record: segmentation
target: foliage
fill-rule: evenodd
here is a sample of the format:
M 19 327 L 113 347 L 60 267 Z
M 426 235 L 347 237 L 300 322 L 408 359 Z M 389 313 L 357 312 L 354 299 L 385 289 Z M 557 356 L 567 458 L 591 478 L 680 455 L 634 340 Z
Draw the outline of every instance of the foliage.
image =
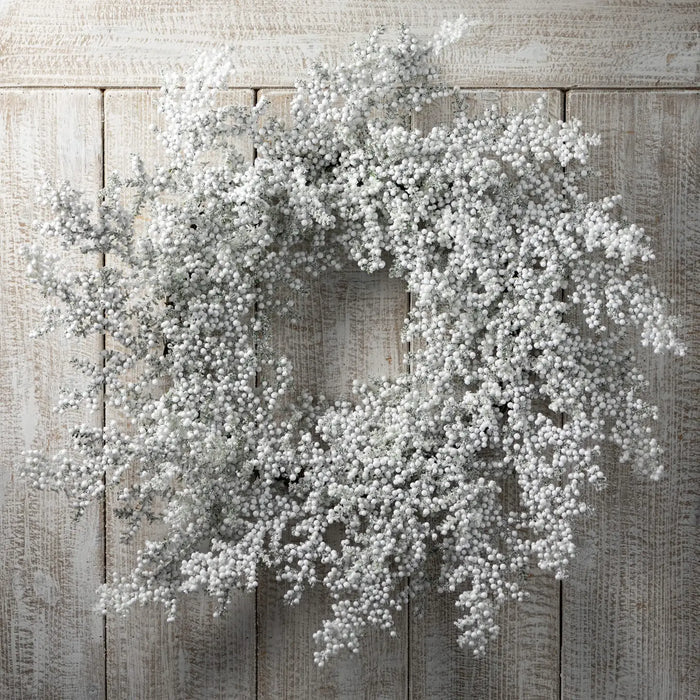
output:
M 577 121 L 551 123 L 542 99 L 526 114 L 470 116 L 460 109 L 451 124 L 424 133 L 406 126 L 412 114 L 454 92 L 438 85 L 436 55 L 468 25 L 462 20 L 426 43 L 404 30 L 391 46 L 376 31 L 345 66 L 316 66 L 298 86 L 286 127 L 266 112 L 264 103 L 248 111 L 216 102 L 231 70 L 229 54 L 203 57 L 187 76 L 184 91 L 173 82 L 163 90 L 167 163 L 149 174 L 137 157 L 130 176 L 112 176 L 95 211 L 68 183 L 44 192 L 53 213 L 40 232 L 85 255 L 85 267 L 67 264 L 43 242 L 28 251 L 30 275 L 56 303 L 48 310 L 45 332 L 61 325 L 72 336 L 106 335 L 109 341 L 99 364 L 83 364 L 87 382 L 62 399 L 61 410 L 102 401 L 122 418 L 103 427 L 76 426 L 71 449 L 53 455 L 31 452 L 25 471 L 36 486 L 64 489 L 79 513 L 108 486 L 118 490 L 119 512 L 133 534 L 145 519 L 163 521 L 164 539 L 146 543 L 130 576 L 114 578 L 101 592 L 104 610 L 124 611 L 134 603 L 161 602 L 174 617 L 180 593 L 206 589 L 225 608 L 234 589 L 254 590 L 266 566 L 288 585 L 287 600 L 295 603 L 309 586 L 325 585 L 332 599 L 332 614 L 317 634 L 319 664 L 344 647 L 356 652 L 367 626 L 393 629 L 394 613 L 433 586 L 457 593 L 459 640 L 479 653 L 498 631 L 497 612 L 507 598 L 522 598 L 522 576 L 533 563 L 562 577 L 574 552 L 572 526 L 586 508 L 586 488 L 604 483 L 601 452 L 608 443 L 639 472 L 657 478 L 661 456 L 650 427 L 655 415 L 627 339 L 632 326 L 655 351 L 683 352 L 665 301 L 639 266 L 653 257 L 647 237 L 639 227 L 614 219 L 615 197 L 590 202 L 584 190 L 591 137 Z M 404 280 L 414 300 L 403 331 L 412 344 L 411 373 L 356 385 L 351 399 L 333 402 L 305 394 L 295 386 L 294 367 L 271 343 L 269 328 L 295 312 L 291 292 L 349 262 L 370 274 L 389 264 L 391 274 Z M 240 135 L 250 138 L 258 156 L 250 165 L 235 148 Z M 432 556 L 440 563 L 437 581 L 425 574 Z M 106 255 L 107 265 L 93 268 L 94 254 Z M 146 232 L 137 233 L 139 216 L 150 221 Z

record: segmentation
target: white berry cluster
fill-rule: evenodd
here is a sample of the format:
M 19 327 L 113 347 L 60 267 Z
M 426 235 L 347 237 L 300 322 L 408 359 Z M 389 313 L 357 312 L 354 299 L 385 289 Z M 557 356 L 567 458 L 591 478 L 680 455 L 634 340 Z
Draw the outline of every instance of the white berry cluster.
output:
M 46 330 L 60 325 L 72 336 L 106 335 L 107 345 L 98 364 L 81 363 L 87 380 L 61 401 L 61 411 L 103 400 L 117 421 L 74 429 L 72 448 L 58 454 L 30 453 L 26 472 L 36 486 L 64 489 L 79 513 L 108 486 L 118 491 L 119 514 L 133 534 L 144 519 L 161 521 L 167 535 L 145 544 L 129 577 L 115 577 L 101 592 L 104 610 L 123 611 L 133 604 L 160 601 L 174 616 L 181 593 L 204 589 L 225 608 L 234 590 L 254 590 L 265 567 L 288 585 L 287 600 L 295 603 L 310 586 L 325 586 L 332 601 L 331 613 L 317 634 L 319 664 L 343 648 L 356 651 L 368 626 L 393 629 L 396 612 L 430 590 L 457 592 L 459 641 L 480 654 L 498 631 L 498 611 L 506 599 L 523 597 L 523 575 L 532 564 L 563 576 L 574 552 L 571 527 L 586 508 L 586 489 L 604 482 L 601 453 L 606 445 L 616 446 L 620 459 L 655 479 L 660 473 L 660 452 L 649 427 L 655 418 L 628 338 L 631 329 L 656 351 L 684 352 L 666 303 L 642 269 L 653 253 L 642 229 L 614 219 L 615 197 L 591 202 L 582 190 L 591 138 L 577 121 L 552 123 L 541 100 L 527 113 L 503 116 L 492 110 L 474 118 L 460 110 L 452 124 L 423 132 L 410 128 L 412 114 L 453 92 L 438 85 L 434 55 L 468 26 L 463 20 L 424 43 L 405 30 L 391 46 L 375 32 L 344 66 L 316 66 L 298 87 L 287 126 L 266 113 L 264 103 L 250 110 L 221 105 L 216 96 L 230 72 L 230 56 L 201 59 L 179 89 L 174 84 L 163 91 L 168 163 L 149 174 L 137 158 L 130 176 L 113 176 L 94 210 L 67 183 L 44 194 L 53 214 L 40 233 L 85 254 L 85 268 L 67 265 L 44 244 L 28 250 L 29 274 L 56 303 L 48 312 Z M 413 301 L 403 332 L 413 348 L 398 379 L 357 383 L 352 397 L 332 403 L 299 390 L 291 363 L 270 340 L 270 328 L 295 314 L 293 292 L 349 261 L 369 274 L 389 264 L 391 274 L 405 281 Z M 236 137 L 249 136 L 258 156 L 250 165 L 235 148 Z M 95 253 L 107 257 L 104 267 L 94 267 Z

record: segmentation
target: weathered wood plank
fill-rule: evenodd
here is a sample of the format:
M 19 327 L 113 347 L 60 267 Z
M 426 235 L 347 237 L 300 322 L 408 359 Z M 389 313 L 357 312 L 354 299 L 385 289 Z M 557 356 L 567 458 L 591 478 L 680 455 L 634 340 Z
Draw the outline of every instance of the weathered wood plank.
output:
M 401 342 L 401 328 L 408 309 L 408 301 L 404 284 L 384 273 L 370 275 L 349 269 L 327 275 L 312 285 L 309 295 L 296 295 L 298 322 L 293 325 L 280 323 L 273 331 L 274 345 L 290 359 L 300 386 L 307 390 L 333 399 L 350 396 L 352 380 L 395 375 L 401 371 L 405 349 Z M 360 698 L 404 698 L 406 694 L 407 670 L 407 622 L 405 614 L 397 620 L 397 638 L 380 631 L 368 633 L 358 654 L 347 654 L 334 658 L 322 670 L 315 666 L 313 659 L 315 647 L 312 636 L 330 612 L 330 597 L 320 590 L 307 591 L 299 606 L 290 607 L 281 600 L 286 588 L 268 574 L 258 589 L 258 685 L 260 699 L 297 698 L 351 699 Z M 271 112 L 281 117 L 287 112 L 291 93 L 282 91 L 265 91 L 271 102 Z
M 352 379 L 394 374 L 401 363 L 400 327 L 407 308 L 406 296 L 402 285 L 380 273 L 371 277 L 359 272 L 343 272 L 330 275 L 315 285 L 308 297 L 296 299 L 301 316 L 298 325 L 278 330 L 278 343 L 282 351 L 289 357 L 299 379 L 306 389 L 331 397 L 348 396 Z M 307 590 L 299 606 L 289 607 L 281 599 L 287 587 L 267 575 L 258 590 L 259 668 L 260 698 L 385 698 L 404 698 L 406 691 L 406 665 L 407 633 L 405 615 L 397 621 L 397 638 L 390 638 L 386 633 L 372 632 L 364 639 L 358 655 L 342 655 L 332 660 L 321 670 L 313 662 L 314 643 L 311 635 L 321 627 L 322 620 L 330 614 L 330 598 L 321 590 Z
M 211 617 L 216 605 L 204 594 L 188 595 L 183 602 L 175 622 L 169 624 L 161 607 L 156 606 L 132 611 L 127 617 L 109 616 L 107 623 L 107 672 L 109 696 L 117 698 L 252 698 L 255 694 L 255 596 L 246 594 L 236 596 L 225 614 L 218 618 Z M 129 172 L 131 153 L 141 154 L 147 167 L 156 164 L 162 156 L 162 149 L 148 126 L 159 119 L 156 109 L 158 91 L 152 90 L 105 91 L 105 160 L 107 173 L 116 170 Z M 136 551 L 147 537 L 156 538 L 155 525 L 147 531 L 145 527 L 128 546 L 119 542 L 120 521 L 113 515 L 114 495 L 108 493 L 106 533 L 108 572 L 117 571 L 124 573 L 133 567 Z M 253 91 L 242 90 L 223 93 L 221 99 L 252 105 Z
M 27 281 L 21 247 L 33 239 L 32 221 L 40 216 L 34 193 L 40 168 L 57 181 L 68 178 L 89 195 L 95 194 L 101 183 L 101 94 L 95 90 L 0 90 L 0 208 L 3 229 L 0 235 L 0 504 L 0 694 L 1 698 L 98 698 L 104 695 L 103 626 L 101 617 L 92 611 L 95 590 L 102 580 L 103 534 L 99 503 L 89 508 L 81 520 L 76 522 L 63 494 L 35 491 L 18 477 L 24 449 L 56 450 L 67 445 L 71 427 L 77 422 L 100 420 L 85 411 L 67 416 L 52 413 L 60 388 L 79 380 L 76 370 L 68 364 L 71 357 L 97 360 L 100 343 L 96 340 L 66 340 L 62 334 L 33 339 L 28 334 L 40 324 L 39 309 L 45 304 L 36 288 Z
M 158 86 L 162 81 L 162 72 L 187 63 L 201 49 L 230 44 L 235 47 L 239 68 L 235 86 L 290 86 L 314 60 L 337 62 L 349 56 L 348 43 L 363 38 L 381 23 L 394 31 L 402 21 L 423 35 L 431 34 L 442 21 L 463 14 L 481 21 L 474 33 L 445 56 L 447 82 L 469 87 L 549 87 L 578 86 L 617 87 L 694 86 L 698 84 L 698 29 L 700 10 L 694 0 L 642 0 L 632 3 L 622 0 L 553 0 L 544 4 L 538 0 L 439 0 L 429 3 L 412 0 L 345 1 L 293 0 L 283 3 L 220 0 L 119 2 L 99 0 L 87 3 L 70 0 L 6 0 L 0 10 L 0 85 Z
M 415 699 L 500 698 L 558 698 L 559 681 L 559 584 L 552 575 L 533 568 L 526 587 L 529 597 L 523 603 L 506 605 L 499 621 L 501 632 L 499 638 L 488 648 L 485 658 L 475 659 L 469 649 L 459 649 L 456 640 L 459 630 L 453 625 L 459 610 L 454 605 L 456 596 L 432 592 L 425 603 L 422 617 L 411 615 L 410 696 Z M 502 112 L 525 110 L 544 94 L 551 119 L 560 119 L 562 110 L 562 94 L 558 91 L 508 91 L 481 90 L 463 92 L 468 110 L 475 116 L 494 104 Z M 445 100 L 421 112 L 415 126 L 423 130 L 440 123 L 449 123 L 453 116 L 454 108 L 452 101 Z
M 592 196 L 621 193 L 623 214 L 648 230 L 658 255 L 650 270 L 660 288 L 677 300 L 676 312 L 686 318 L 689 355 L 678 361 L 642 353 L 639 360 L 651 379 L 651 396 L 660 408 L 656 434 L 666 450 L 666 474 L 658 484 L 633 476 L 628 468 L 608 464 L 608 489 L 595 496 L 596 515 L 582 524 L 577 558 L 563 587 L 562 697 L 574 699 L 603 698 L 687 698 L 700 696 L 698 627 L 700 623 L 697 513 L 700 506 L 700 457 L 699 364 L 700 334 L 698 304 L 700 260 L 698 162 L 700 139 L 700 100 L 697 92 L 572 92 L 567 99 L 567 114 L 582 119 L 588 130 L 601 132 L 604 144 L 595 151 L 591 164 L 603 174 L 591 187 Z

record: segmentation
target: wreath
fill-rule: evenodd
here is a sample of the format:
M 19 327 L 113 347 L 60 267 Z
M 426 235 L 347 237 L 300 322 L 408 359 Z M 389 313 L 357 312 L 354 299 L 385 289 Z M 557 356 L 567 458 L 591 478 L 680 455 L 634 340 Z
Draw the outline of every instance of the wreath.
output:
M 52 214 L 41 227 L 41 242 L 27 250 L 30 276 L 54 302 L 41 333 L 62 326 L 70 336 L 105 334 L 109 341 L 98 362 L 78 361 L 86 379 L 61 397 L 59 411 L 103 402 L 120 421 L 75 427 L 70 449 L 52 454 L 29 452 L 24 472 L 35 486 L 65 490 L 78 515 L 108 487 L 116 489 L 127 538 L 145 521 L 161 520 L 167 536 L 145 543 L 129 576 L 115 577 L 101 589 L 101 610 L 118 611 L 151 601 L 165 605 L 172 620 L 182 593 L 206 590 L 224 610 L 234 590 L 254 591 L 264 568 L 288 585 L 286 600 L 295 604 L 307 588 L 324 585 L 332 600 L 331 613 L 315 636 L 319 665 L 344 647 L 355 652 L 370 625 L 393 631 L 395 613 L 431 589 L 457 591 L 459 641 L 479 654 L 498 631 L 498 610 L 508 598 L 522 599 L 524 574 L 533 564 L 563 577 L 574 553 L 573 524 L 586 511 L 589 488 L 604 484 L 601 450 L 608 444 L 639 473 L 658 478 L 661 452 L 650 430 L 656 415 L 628 340 L 630 327 L 656 352 L 683 353 L 674 317 L 641 266 L 653 256 L 643 229 L 615 218 L 616 196 L 593 201 L 584 193 L 590 146 L 598 142 L 575 120 L 552 123 L 541 99 L 527 113 L 469 115 L 459 106 L 453 123 L 423 132 L 405 125 L 430 102 L 458 93 L 439 85 L 436 55 L 469 25 L 462 19 L 423 42 L 404 29 L 391 45 L 376 31 L 344 66 L 315 66 L 297 86 L 287 126 L 267 113 L 265 101 L 249 110 L 216 101 L 231 72 L 231 53 L 202 57 L 184 79 L 184 89 L 171 79 L 161 95 L 167 164 L 149 173 L 136 156 L 131 174 L 111 177 L 94 208 L 67 183 L 43 190 Z M 332 402 L 295 387 L 294 366 L 270 342 L 270 327 L 294 316 L 294 292 L 348 263 L 369 274 L 385 267 L 404 282 L 413 300 L 402 330 L 412 349 L 401 375 L 354 384 L 352 397 Z M 52 237 L 84 255 L 85 268 L 67 265 L 46 241 Z M 235 147 L 239 136 L 250 137 L 258 155 L 251 165 Z M 100 269 L 90 266 L 96 252 L 107 260 Z M 432 560 L 438 561 L 438 576 L 426 575 Z

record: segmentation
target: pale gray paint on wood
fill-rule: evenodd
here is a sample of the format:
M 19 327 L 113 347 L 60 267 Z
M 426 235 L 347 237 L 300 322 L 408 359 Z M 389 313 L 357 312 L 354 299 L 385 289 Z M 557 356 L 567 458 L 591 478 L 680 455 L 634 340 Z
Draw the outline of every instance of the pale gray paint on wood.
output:
M 616 193 L 623 195 L 622 214 L 646 228 L 652 238 L 657 257 L 650 269 L 659 288 L 676 299 L 676 312 L 685 318 L 689 356 L 676 361 L 640 351 L 640 363 L 651 379 L 650 393 L 659 408 L 660 419 L 655 431 L 666 450 L 666 474 L 658 484 L 631 474 L 628 466 L 615 466 L 611 453 L 607 467 L 609 487 L 592 499 L 598 513 L 581 526 L 578 554 L 563 588 L 563 698 L 587 700 L 591 698 L 682 699 L 700 696 L 700 594 L 698 590 L 700 543 L 697 518 L 700 507 L 700 415 L 698 397 L 700 390 L 700 338 L 698 296 L 700 277 L 700 236 L 698 171 L 700 146 L 700 100 L 697 92 L 573 92 L 568 97 L 567 114 L 582 119 L 588 130 L 600 132 L 604 143 L 593 153 L 592 166 L 602 171 L 601 179 L 590 187 L 593 197 Z
M 475 659 L 469 648 L 460 649 L 456 641 L 458 630 L 453 623 L 460 611 L 454 606 L 456 594 L 433 592 L 425 602 L 423 616 L 411 617 L 411 673 L 410 678 L 411 698 L 418 700 L 473 698 L 523 699 L 559 697 L 559 584 L 550 573 L 542 572 L 535 567 L 528 575 L 526 587 L 529 598 L 520 604 L 508 603 L 499 619 L 502 634 L 488 647 L 485 659 Z M 475 117 L 494 104 L 501 113 L 526 110 L 543 94 L 546 98 L 548 115 L 555 120 L 562 116 L 562 93 L 558 91 L 505 91 L 482 90 L 463 92 L 469 115 Z M 454 115 L 454 101 L 445 99 L 420 113 L 415 125 L 423 131 L 438 123 L 449 123 Z M 435 566 L 434 577 L 439 572 Z
M 109 615 L 107 622 L 107 678 L 110 698 L 250 698 L 255 696 L 255 596 L 243 593 L 236 596 L 224 615 L 218 618 L 211 617 L 217 605 L 204 594 L 194 594 L 184 597 L 176 622 L 168 623 L 162 607 L 153 605 L 132 609 L 125 617 Z M 158 92 L 153 90 L 107 90 L 105 94 L 105 161 L 107 174 L 115 169 L 123 173 L 129 173 L 132 153 L 140 153 L 147 168 L 162 162 L 163 150 L 149 126 L 153 123 L 163 124 L 156 110 Z M 107 570 L 125 573 L 135 565 L 137 550 L 147 538 L 157 538 L 159 530 L 156 525 L 143 527 L 138 536 L 128 545 L 119 542 L 120 521 L 113 515 L 114 494 L 108 493 L 106 526 Z M 221 101 L 252 105 L 253 92 L 248 90 L 222 92 Z M 251 145 L 242 144 L 242 149 L 252 157 Z M 108 408 L 106 420 L 118 419 Z
M 35 195 L 39 168 L 58 181 L 68 178 L 93 197 L 101 180 L 100 93 L 94 90 L 35 91 L 4 90 L 0 92 L 0 211 L 3 220 L 0 235 L 0 528 L 0 696 L 4 698 L 98 698 L 104 695 L 103 627 L 101 617 L 92 611 L 93 592 L 102 580 L 102 526 L 99 503 L 91 508 L 77 523 L 63 493 L 36 491 L 17 475 L 23 464 L 22 451 L 29 448 L 55 450 L 68 445 L 71 427 L 77 422 L 100 420 L 86 411 L 61 416 L 51 413 L 62 387 L 79 380 L 76 370 L 68 363 L 73 356 L 96 360 L 100 349 L 97 340 L 67 340 L 59 333 L 33 340 L 29 335 L 41 322 L 39 311 L 43 303 L 38 290 L 27 282 L 21 248 L 35 237 L 31 222 L 39 216 Z
M 698 84 L 698 29 L 700 10 L 694 0 L 547 0 L 434 0 L 428 3 L 417 0 L 235 0 L 143 0 L 139 2 L 55 0 L 7 0 L 0 4 L 0 85 L 82 85 L 104 87 L 161 85 L 163 72 L 186 63 L 198 50 L 232 44 L 239 68 L 235 86 L 290 86 L 312 62 L 319 59 L 335 63 L 349 57 L 348 45 L 382 24 L 394 31 L 403 22 L 422 35 L 430 35 L 441 22 L 463 14 L 482 23 L 462 42 L 445 54 L 447 82 L 470 87 L 561 87 L 584 86 L 617 87 L 694 86 Z

